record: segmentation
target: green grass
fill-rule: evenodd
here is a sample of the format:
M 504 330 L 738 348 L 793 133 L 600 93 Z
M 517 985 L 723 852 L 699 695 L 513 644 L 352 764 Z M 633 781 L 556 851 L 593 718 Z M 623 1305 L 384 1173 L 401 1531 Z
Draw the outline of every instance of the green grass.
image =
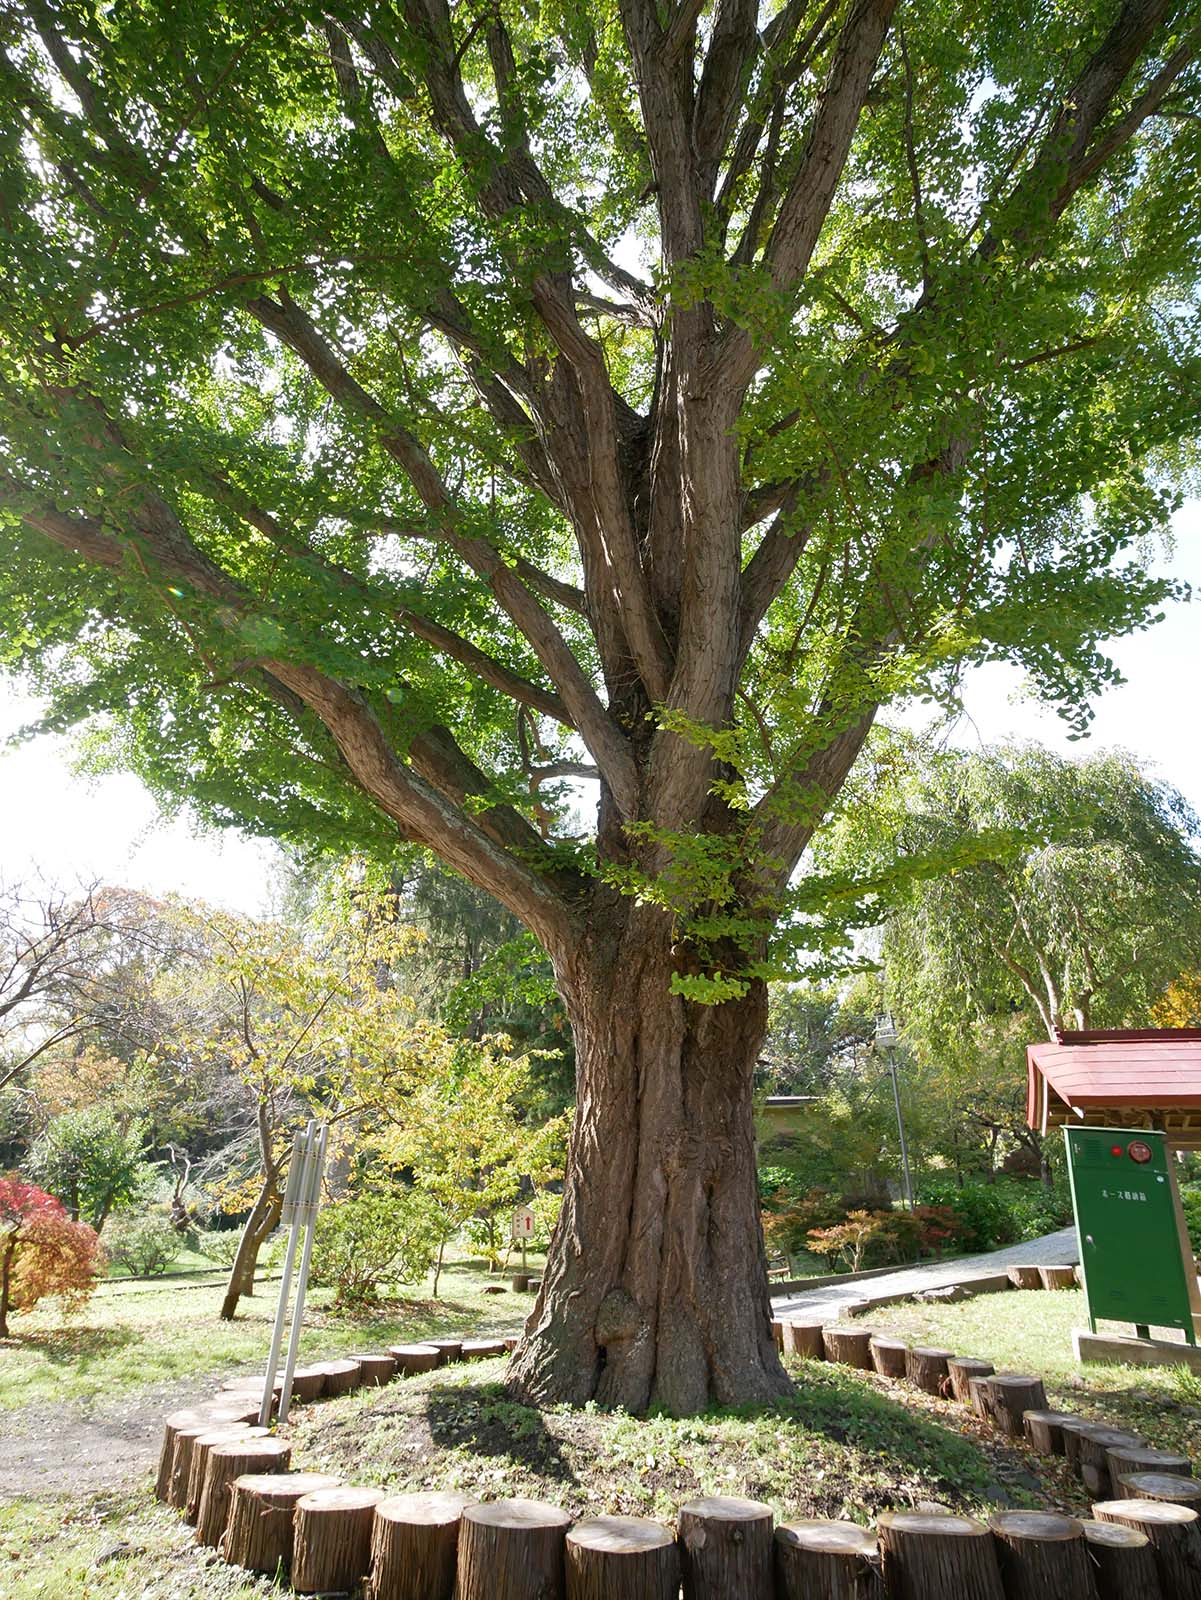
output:
M 194 1546 L 191 1529 L 179 1517 L 139 1495 L 91 1499 L 87 1504 L 64 1512 L 62 1504 L 25 1501 L 0 1508 L 0 1600 L 183 1600 L 254 1600 L 280 1592 L 269 1582 L 250 1578 L 246 1573 L 211 1560 L 211 1552 Z
M 232 1323 L 218 1319 L 223 1286 L 199 1286 L 177 1280 L 158 1284 L 108 1282 L 77 1316 L 65 1319 L 52 1303 L 11 1320 L 15 1339 L 0 1347 L 0 1409 L 40 1402 L 110 1398 L 153 1386 L 185 1386 L 214 1376 L 259 1368 L 265 1362 L 278 1287 L 268 1283 L 251 1299 L 242 1301 Z M 300 1346 L 302 1359 L 311 1360 L 353 1349 L 411 1340 L 445 1330 L 516 1331 L 532 1304 L 532 1297 L 509 1292 L 506 1278 L 489 1280 L 478 1262 L 459 1261 L 444 1268 L 440 1298 L 394 1299 L 355 1313 L 333 1309 L 331 1290 L 310 1291 Z M 506 1284 L 506 1293 L 488 1296 L 481 1292 L 488 1282 Z
M 503 1361 L 447 1369 L 299 1409 L 292 1427 L 294 1468 L 335 1470 L 349 1481 L 392 1489 L 457 1487 L 484 1498 L 526 1494 L 562 1505 L 575 1515 L 604 1511 L 674 1518 L 681 1504 L 699 1495 L 722 1493 L 766 1499 L 781 1516 L 848 1515 L 865 1522 L 880 1509 L 932 1497 L 968 1510 L 984 1510 L 998 1491 L 998 1462 L 977 1444 L 902 1404 L 859 1374 L 819 1363 L 801 1365 L 797 1395 L 768 1407 L 721 1411 L 688 1420 L 558 1408 L 540 1412 L 507 1399 L 500 1383 Z M 0 1511 L 0 1600 L 241 1600 L 278 1593 L 266 1580 L 249 1579 L 195 1547 L 190 1527 L 143 1492 L 91 1497 L 76 1506 L 27 1500 Z
M 1082 1291 L 1024 1291 L 986 1295 L 946 1306 L 918 1304 L 878 1308 L 869 1315 L 872 1327 L 880 1332 L 991 1361 L 998 1370 L 1042 1376 L 1051 1407 L 1110 1422 L 1142 1434 L 1156 1447 L 1183 1451 L 1201 1462 L 1201 1419 L 1197 1384 L 1181 1376 L 1183 1367 L 1077 1366 L 1072 1354 L 1072 1328 L 1088 1326 Z
M 447 1369 L 319 1405 L 297 1416 L 294 1461 L 394 1492 L 452 1487 L 482 1498 L 517 1495 L 552 1501 L 577 1516 L 603 1512 L 675 1519 L 680 1505 L 701 1495 L 725 1494 L 767 1500 L 781 1516 L 834 1516 L 869 1522 L 879 1510 L 929 1499 L 977 1511 L 1003 1497 L 1009 1503 L 1035 1504 L 1038 1498 L 997 1480 L 1004 1467 L 973 1439 L 908 1406 L 860 1374 L 824 1363 L 801 1363 L 796 1394 L 766 1406 L 720 1410 L 684 1420 L 658 1414 L 640 1419 L 594 1407 L 535 1409 L 508 1398 L 500 1384 L 505 1365 L 499 1361 Z
M 167 1274 L 176 1274 L 190 1272 L 221 1275 L 228 1275 L 228 1269 L 208 1256 L 189 1246 L 185 1246 L 166 1268 Z M 132 1275 L 127 1267 L 117 1262 L 110 1262 L 106 1276 L 108 1281 L 129 1279 Z

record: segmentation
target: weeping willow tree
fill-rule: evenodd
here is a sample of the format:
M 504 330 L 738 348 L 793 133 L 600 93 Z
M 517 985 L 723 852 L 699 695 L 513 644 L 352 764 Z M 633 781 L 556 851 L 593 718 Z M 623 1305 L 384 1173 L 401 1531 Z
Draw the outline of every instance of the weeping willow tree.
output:
M 34 674 L 52 728 L 87 726 L 94 750 L 210 819 L 318 846 L 386 855 L 402 840 L 426 847 L 517 916 L 549 954 L 576 1039 L 579 1096 L 565 1200 L 538 1306 L 509 1372 L 515 1391 L 536 1399 L 693 1409 L 773 1397 L 787 1386 L 773 1347 L 755 1188 L 750 1079 L 765 1027 L 765 981 L 826 939 L 820 910 L 848 890 L 797 871 L 882 707 L 899 696 L 950 694 L 965 663 L 1010 658 L 1077 721 L 1111 673 L 1099 642 L 1146 621 L 1168 591 L 1140 567 L 1136 545 L 1168 517 L 1179 456 L 1197 424 L 1198 10 L 1163 0 L 959 5 L 943 0 L 310 0 L 11 1 L 0 22 L 3 661 Z

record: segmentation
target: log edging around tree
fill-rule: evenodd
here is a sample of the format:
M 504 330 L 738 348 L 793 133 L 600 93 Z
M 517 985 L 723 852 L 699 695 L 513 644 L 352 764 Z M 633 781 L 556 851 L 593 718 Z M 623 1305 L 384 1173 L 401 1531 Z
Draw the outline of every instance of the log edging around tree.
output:
M 762 1579 L 761 1573 L 749 1584 L 732 1569 L 727 1580 L 736 1587 L 713 1589 L 712 1600 L 737 1592 L 753 1600 L 804 1592 L 796 1587 L 821 1578 L 833 1595 L 873 1596 L 887 1592 L 917 1600 L 941 1600 L 943 1590 L 929 1591 L 930 1574 L 945 1566 L 948 1579 L 947 1600 L 956 1600 L 953 1591 L 964 1579 L 981 1586 L 980 1593 L 1010 1600 L 1010 1578 L 1030 1581 L 1051 1562 L 1080 1565 L 1071 1554 L 1051 1548 L 1057 1538 L 1076 1541 L 1082 1536 L 1118 1569 L 1142 1572 L 1153 1555 L 1166 1600 L 1178 1600 L 1178 1564 L 1201 1560 L 1201 1522 L 1193 1505 L 1201 1505 L 1201 1486 L 1190 1483 L 1188 1458 L 1144 1448 L 1141 1440 L 1126 1447 L 1131 1460 L 1110 1461 L 1108 1452 L 1137 1437 L 1101 1424 L 1033 1407 L 1023 1414 L 1014 1402 L 1025 1391 L 1043 1399 L 1041 1379 L 1007 1374 L 973 1375 L 978 1363 L 940 1350 L 911 1350 L 900 1341 L 877 1338 L 864 1330 L 859 1334 L 871 1360 L 871 1345 L 878 1344 L 885 1355 L 884 1365 L 900 1376 L 900 1360 L 923 1367 L 921 1387 L 931 1384 L 938 1365 L 944 1360 L 959 1379 L 960 1395 L 966 1377 L 978 1415 L 1012 1437 L 1024 1437 L 1031 1447 L 1045 1452 L 1066 1450 L 1079 1472 L 1081 1446 L 1087 1438 L 1088 1478 L 1118 1466 L 1158 1468 L 1161 1476 L 1133 1484 L 1113 1482 L 1115 1493 L 1148 1494 L 1148 1498 L 1096 1503 L 1092 1523 L 1052 1512 L 995 1517 L 991 1528 L 934 1507 L 919 1506 L 918 1512 L 883 1512 L 878 1533 L 847 1523 L 817 1524 L 777 1522 L 771 1508 L 752 1502 L 697 1502 L 681 1509 L 678 1532 L 671 1535 L 671 1551 L 678 1548 L 681 1570 L 689 1572 L 689 1536 L 697 1549 L 695 1528 L 716 1516 L 713 1526 L 720 1533 L 727 1505 L 746 1519 L 730 1547 L 734 1555 L 758 1550 L 757 1566 L 765 1571 L 763 1538 L 747 1536 L 746 1529 L 762 1529 L 775 1552 L 775 1578 Z M 670 1594 L 674 1569 L 663 1540 L 670 1530 L 644 1519 L 586 1515 L 573 1526 L 586 1531 L 570 1544 L 573 1519 L 558 1508 L 535 1502 L 506 1502 L 516 1508 L 505 1535 L 521 1544 L 524 1526 L 539 1530 L 538 1564 L 557 1595 L 574 1600 L 626 1600 L 628 1584 L 640 1562 L 639 1595 L 648 1582 Z M 370 1561 L 377 1546 L 374 1537 L 364 1542 L 367 1509 L 376 1517 L 375 1507 L 392 1520 L 404 1522 L 404 1501 L 451 1500 L 453 1496 L 384 1497 L 382 1493 L 349 1485 L 333 1494 L 319 1491 L 314 1500 L 335 1515 L 342 1500 L 358 1522 L 346 1535 L 345 1549 L 354 1551 L 349 1564 L 363 1563 L 359 1578 L 367 1578 Z M 189 1411 L 172 1412 L 166 1420 L 156 1497 L 170 1497 L 168 1465 L 179 1437 L 186 1446 L 214 1416 L 228 1427 L 229 1386 Z M 430 1339 L 423 1349 L 435 1352 L 437 1361 L 424 1368 L 477 1359 L 486 1352 L 501 1354 L 507 1340 Z M 776 1331 L 787 1352 L 829 1359 L 823 1344 L 823 1329 L 783 1320 Z M 442 1582 L 448 1600 L 462 1589 L 455 1524 L 455 1583 L 448 1585 L 449 1528 L 440 1538 Z M 983 1385 L 995 1385 L 1010 1403 L 980 1407 Z M 231 1441 L 249 1447 L 260 1430 L 244 1427 L 248 1440 L 234 1422 Z M 241 1541 L 234 1541 L 234 1551 L 221 1548 L 227 1562 L 236 1566 Z M 497 1513 L 484 1508 L 497 1503 L 483 1502 L 479 1508 L 486 1526 Z M 390 1589 L 386 1581 L 374 1600 L 389 1600 Z M 942 1397 L 949 1398 L 953 1387 L 949 1378 L 942 1384 Z M 263 1485 L 286 1483 L 287 1474 L 278 1474 Z M 391 1356 L 418 1350 L 412 1347 L 392 1347 Z M 652 1564 L 651 1552 L 662 1546 L 665 1554 Z M 246 1380 L 234 1380 L 242 1400 Z M 407 1567 L 408 1560 L 390 1562 L 394 1569 Z M 318 1363 L 315 1370 L 327 1371 L 334 1363 Z M 998 1573 L 1002 1588 L 993 1588 L 993 1572 Z M 402 1363 L 397 1363 L 396 1378 L 406 1376 Z M 386 1356 L 376 1368 L 382 1382 Z M 474 1503 L 460 1497 L 463 1512 Z M 787 1548 L 780 1545 L 777 1535 L 787 1528 L 783 1535 Z M 211 1521 L 207 1539 L 216 1543 Z M 845 1344 L 835 1333 L 834 1348 Z M 959 1571 L 966 1560 L 972 1571 Z M 1146 1476 L 1134 1470 L 1128 1477 Z M 525 1557 L 513 1555 L 519 1566 Z M 284 1494 L 277 1505 L 292 1498 Z

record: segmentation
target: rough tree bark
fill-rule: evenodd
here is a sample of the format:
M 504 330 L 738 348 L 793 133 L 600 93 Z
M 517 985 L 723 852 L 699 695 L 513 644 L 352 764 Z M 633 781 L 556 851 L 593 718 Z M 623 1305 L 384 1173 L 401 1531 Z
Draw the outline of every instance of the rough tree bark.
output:
M 682 1414 L 719 1402 L 771 1399 L 789 1388 L 774 1343 L 756 1187 L 751 1080 L 766 1024 L 766 993 L 758 984 L 746 998 L 714 1007 L 687 1003 L 669 993 L 675 961 L 661 915 L 620 902 L 577 954 L 572 970 L 558 973 L 576 1035 L 579 1109 L 572 1139 L 562 1214 L 529 1330 L 510 1367 L 511 1386 L 528 1399 L 592 1400 L 638 1412 L 651 1403 Z

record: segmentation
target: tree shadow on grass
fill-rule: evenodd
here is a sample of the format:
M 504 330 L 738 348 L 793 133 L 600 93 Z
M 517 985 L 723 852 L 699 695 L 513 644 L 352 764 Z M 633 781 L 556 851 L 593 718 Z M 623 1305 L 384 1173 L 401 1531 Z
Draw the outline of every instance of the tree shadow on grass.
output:
M 18 1333 L 6 1344 L 0 1342 L 0 1348 L 11 1350 L 15 1353 L 35 1352 L 52 1365 L 83 1366 L 91 1359 L 108 1355 L 138 1342 L 140 1337 L 136 1331 L 123 1327 L 68 1326 L 51 1330 L 23 1332 L 18 1327 Z
M 923 1414 L 919 1409 L 875 1388 L 852 1369 L 824 1362 L 803 1362 L 790 1371 L 795 1385 L 793 1392 L 770 1404 L 735 1408 L 725 1414 L 756 1420 L 770 1416 L 832 1442 L 863 1452 L 886 1456 L 900 1474 L 941 1482 L 956 1500 L 973 1493 L 983 1495 L 995 1488 L 996 1466 L 977 1440 L 957 1430 L 951 1417 L 945 1423 Z M 1006 1445 L 1000 1438 L 989 1446 L 993 1454 Z M 1028 1466 L 1015 1456 L 1015 1466 Z
M 425 1412 L 433 1441 L 442 1449 L 465 1449 L 475 1454 L 507 1461 L 551 1482 L 578 1486 L 579 1480 L 563 1454 L 558 1441 L 548 1429 L 541 1411 L 510 1399 L 500 1383 L 435 1386 L 429 1392 Z

